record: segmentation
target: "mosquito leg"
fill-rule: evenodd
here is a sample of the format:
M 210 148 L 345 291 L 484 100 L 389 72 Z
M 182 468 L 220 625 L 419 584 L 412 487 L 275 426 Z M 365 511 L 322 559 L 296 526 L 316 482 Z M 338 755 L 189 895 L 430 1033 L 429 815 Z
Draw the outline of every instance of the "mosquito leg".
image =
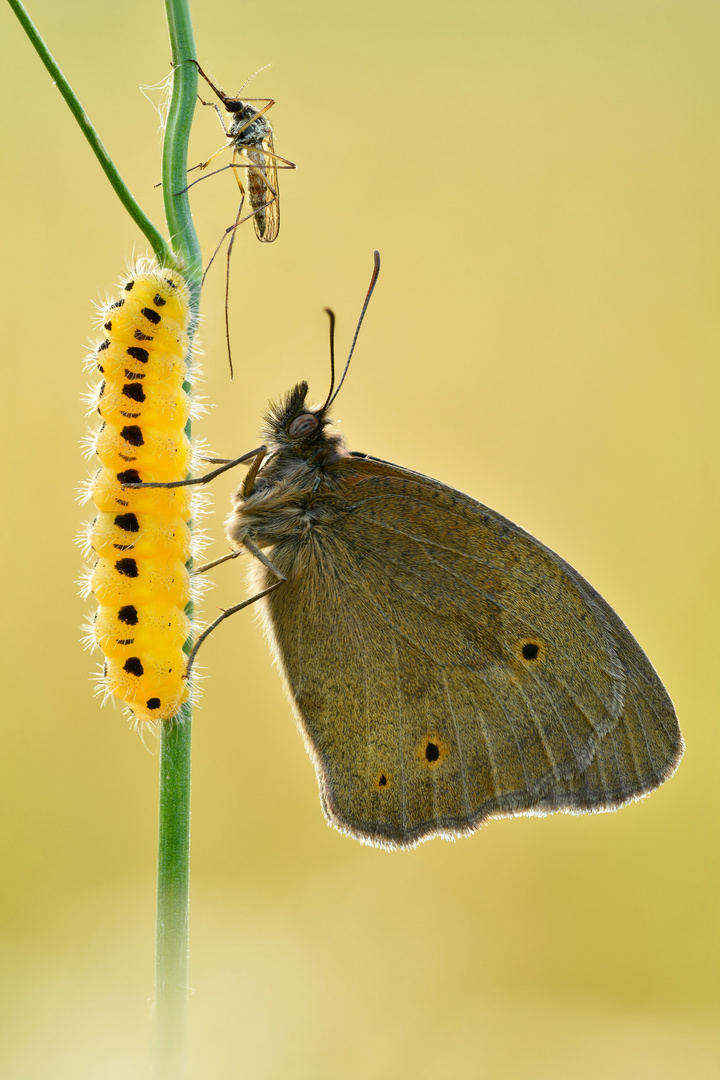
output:
M 255 216 L 256 211 L 252 211 L 249 215 L 239 220 L 237 215 L 235 222 L 225 230 L 203 273 L 202 283 L 203 285 L 208 272 L 220 250 L 226 238 L 237 229 L 239 225 Z M 242 189 L 241 201 L 238 211 L 238 215 L 241 213 L 244 202 L 245 194 L 244 189 Z
M 198 99 L 203 106 L 212 107 L 215 109 L 222 127 L 224 133 L 228 139 L 231 139 L 231 134 L 225 123 L 222 113 L 216 102 L 206 102 L 198 93 Z
M 198 183 L 205 179 L 210 178 L 234 166 L 228 164 L 209 173 L 204 174 L 193 181 L 180 191 L 175 193 L 178 196 L 183 194 Z M 189 168 L 188 171 L 203 170 L 209 163 L 209 161 Z M 214 156 L 218 156 L 222 152 L 229 148 L 226 146 L 221 148 Z
M 226 266 L 225 309 L 226 339 L 231 380 L 234 378 L 234 372 L 232 358 L 229 318 L 229 301 L 231 256 L 244 203 L 245 191 L 240 179 L 238 172 L 235 173 L 241 193 L 241 200 L 232 229 L 227 249 Z
M 237 140 L 240 135 L 253 123 L 265 114 L 275 103 L 275 99 L 259 98 L 243 98 L 242 101 L 266 101 L 267 103 L 262 109 L 255 112 L 253 116 L 249 117 L 246 122 L 233 133 L 233 139 Z

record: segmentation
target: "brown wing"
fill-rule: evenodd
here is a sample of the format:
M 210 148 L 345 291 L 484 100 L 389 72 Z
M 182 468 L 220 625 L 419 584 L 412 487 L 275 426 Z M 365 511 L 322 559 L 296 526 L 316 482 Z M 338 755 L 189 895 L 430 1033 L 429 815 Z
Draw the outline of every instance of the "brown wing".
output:
M 350 459 L 333 468 L 339 489 L 318 495 L 312 510 L 316 525 L 309 532 L 276 545 L 271 556 L 290 579 L 266 599 L 265 615 L 318 775 L 325 814 L 336 827 L 370 843 L 406 847 L 435 834 L 453 835 L 474 830 L 490 815 L 612 808 L 658 785 L 674 770 L 683 746 L 672 704 L 651 665 L 615 613 L 569 565 L 518 527 L 465 495 L 427 478 L 373 459 Z
M 247 183 L 249 200 L 252 209 L 256 211 L 253 219 L 258 239 L 264 242 L 273 242 L 277 237 L 280 225 L 278 179 L 272 134 L 268 132 L 262 140 L 263 150 L 245 149 L 249 161 L 259 167 L 255 169 L 248 169 Z

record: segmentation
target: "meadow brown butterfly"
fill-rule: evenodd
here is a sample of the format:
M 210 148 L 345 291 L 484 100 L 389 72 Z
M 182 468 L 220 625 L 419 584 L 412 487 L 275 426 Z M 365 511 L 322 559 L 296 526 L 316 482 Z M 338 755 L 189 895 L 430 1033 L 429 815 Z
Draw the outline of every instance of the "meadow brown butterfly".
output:
M 671 700 L 645 654 L 614 611 L 570 565 L 519 527 L 468 496 L 424 475 L 345 448 L 341 435 L 329 428 L 332 388 L 323 406 L 307 405 L 308 384 L 302 381 L 265 417 L 265 445 L 244 458 L 254 458 L 226 525 L 230 545 L 256 556 L 264 622 L 318 776 L 323 809 L 332 826 L 364 842 L 392 848 L 412 846 L 435 835 L 449 838 L 474 831 L 490 816 L 612 810 L 654 789 L 675 770 L 684 746 Z M 378 255 L 363 314 L 379 268 Z M 253 600 L 227 610 L 216 623 Z

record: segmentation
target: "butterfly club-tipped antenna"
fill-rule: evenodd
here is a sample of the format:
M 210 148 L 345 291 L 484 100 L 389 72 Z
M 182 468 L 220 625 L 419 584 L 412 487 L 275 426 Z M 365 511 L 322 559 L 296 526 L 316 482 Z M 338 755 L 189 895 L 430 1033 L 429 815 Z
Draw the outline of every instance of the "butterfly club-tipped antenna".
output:
M 334 338 L 335 316 L 331 309 L 325 309 L 330 318 L 331 354 L 331 383 L 327 398 L 320 411 L 324 413 L 330 407 L 337 396 L 345 380 L 364 318 L 379 275 L 380 265 L 380 257 L 379 250 L 374 250 L 374 266 L 371 278 L 358 321 L 342 376 L 335 390 L 334 387 L 335 372 L 334 353 Z
M 326 401 L 321 411 L 324 412 L 333 393 L 335 377 L 335 333 L 336 317 L 334 311 L 329 308 L 324 308 L 325 311 L 329 318 L 330 350 L 330 364 L 331 374 L 330 385 Z

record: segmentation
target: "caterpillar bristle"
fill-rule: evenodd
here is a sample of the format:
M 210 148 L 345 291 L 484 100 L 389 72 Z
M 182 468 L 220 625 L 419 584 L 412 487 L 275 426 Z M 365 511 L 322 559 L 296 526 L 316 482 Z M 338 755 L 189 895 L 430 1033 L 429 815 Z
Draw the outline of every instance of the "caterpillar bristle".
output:
M 96 450 L 96 445 L 98 434 L 98 430 L 92 431 L 81 437 L 80 442 L 80 448 L 82 456 L 89 461 L 95 454 Z
M 186 677 L 187 657 L 182 647 L 191 632 L 185 609 L 198 590 L 185 565 L 200 549 L 187 525 L 200 509 L 188 488 L 131 488 L 128 484 L 184 480 L 194 454 L 185 431 L 192 409 L 184 387 L 191 326 L 188 285 L 177 270 L 160 267 L 148 259 L 137 259 L 123 278 L 117 295 L 97 308 L 102 337 L 92 346 L 86 362 L 102 379 L 86 397 L 90 412 L 100 413 L 101 426 L 83 440 L 85 454 L 98 456 L 101 467 L 82 488 L 81 498 L 94 501 L 98 515 L 78 539 L 94 562 L 80 584 L 86 596 L 91 591 L 100 605 L 92 621 L 84 627 L 85 643 L 100 647 L 105 658 L 97 689 L 104 698 L 120 699 L 129 709 L 136 727 L 153 729 L 176 715 L 192 690 Z

